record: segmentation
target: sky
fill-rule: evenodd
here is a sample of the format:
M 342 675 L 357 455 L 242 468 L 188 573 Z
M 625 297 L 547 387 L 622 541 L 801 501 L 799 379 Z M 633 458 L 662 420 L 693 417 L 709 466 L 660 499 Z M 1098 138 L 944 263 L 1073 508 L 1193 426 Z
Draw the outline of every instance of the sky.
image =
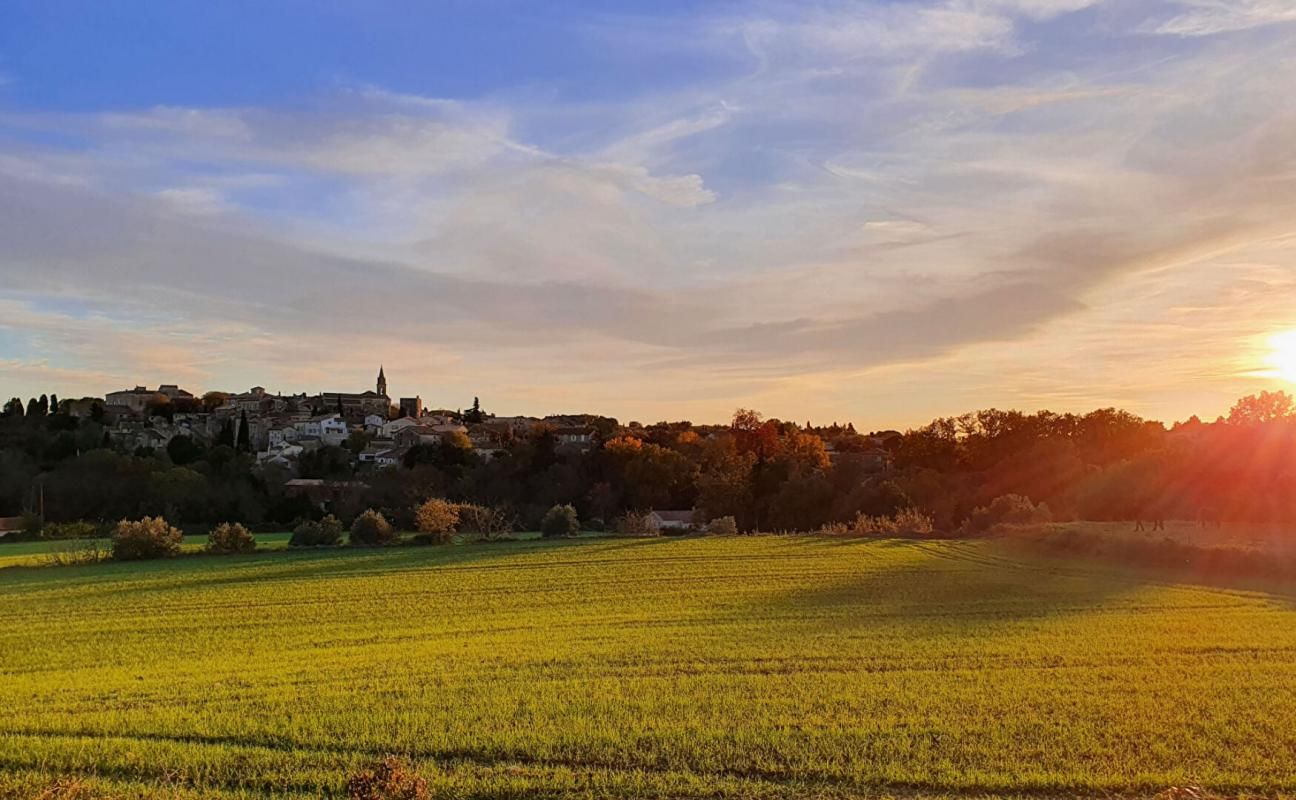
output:
M 784 419 L 901 428 L 983 407 L 1074 411 L 1117 406 L 1164 421 L 1225 413 L 1237 396 L 1290 386 L 1270 347 L 1296 326 L 1296 9 L 1292 0 L 861 0 L 857 2 L 274 2 L 79 2 L 11 0 L 0 6 L 0 395 L 95 395 L 140 384 L 178 383 L 191 390 L 358 391 L 371 387 L 381 363 L 394 396 L 420 395 L 432 407 L 482 406 L 499 414 L 604 413 L 624 420 L 722 422 L 739 406 Z

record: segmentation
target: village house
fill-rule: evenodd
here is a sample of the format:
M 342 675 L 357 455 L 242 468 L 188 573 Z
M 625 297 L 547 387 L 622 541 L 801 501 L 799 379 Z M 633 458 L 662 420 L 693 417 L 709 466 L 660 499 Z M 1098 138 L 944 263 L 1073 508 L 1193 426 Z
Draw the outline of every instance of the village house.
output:
M 382 427 L 380 433 L 383 438 L 391 439 L 401 430 L 411 427 L 416 427 L 421 424 L 419 420 L 409 417 L 403 417 L 385 422 Z
M 258 464 L 263 465 L 272 464 L 290 469 L 294 467 L 297 460 L 305 450 L 302 446 L 289 442 L 283 442 L 271 446 L 266 450 L 257 454 Z
M 692 530 L 695 526 L 696 514 L 695 510 L 661 510 L 653 509 L 648 516 L 649 522 L 656 530 Z
M 362 464 L 375 464 L 379 455 L 396 448 L 396 443 L 389 439 L 373 439 L 357 456 L 357 461 Z
M 376 383 L 376 391 L 367 391 L 360 393 L 332 392 L 323 392 L 311 400 L 311 404 L 322 411 L 336 411 L 348 419 L 363 420 L 367 415 L 375 414 L 387 418 L 391 413 L 391 402 L 387 392 L 387 382 L 381 366 Z
M 142 386 L 137 386 L 132 389 L 108 393 L 105 397 L 105 406 L 118 406 L 126 409 L 133 414 L 140 415 L 144 414 L 150 405 L 168 400 L 185 399 L 193 399 L 193 395 L 175 385 L 163 384 L 156 390 L 150 390 Z
M 398 447 L 377 454 L 374 463 L 380 468 L 400 466 L 403 462 L 405 455 L 408 451 L 408 448 Z
M 591 427 L 560 427 L 555 430 L 554 434 L 560 446 L 576 449 L 587 450 L 593 446 L 596 430 Z
M 467 433 L 467 428 L 459 424 L 440 424 L 438 425 L 421 425 L 404 428 L 396 433 L 394 440 L 399 446 L 410 447 L 420 445 L 436 445 L 441 443 L 445 437 L 455 433 Z

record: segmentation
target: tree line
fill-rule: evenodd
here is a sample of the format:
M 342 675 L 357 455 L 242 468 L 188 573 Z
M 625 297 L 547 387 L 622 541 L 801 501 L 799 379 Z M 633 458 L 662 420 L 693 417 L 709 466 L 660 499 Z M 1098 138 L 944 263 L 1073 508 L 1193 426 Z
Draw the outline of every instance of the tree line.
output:
M 299 476 L 336 480 L 344 486 L 324 509 L 284 487 L 291 475 L 276 466 L 258 467 L 246 444 L 228 435 L 208 445 L 179 435 L 160 451 L 114 449 L 100 416 L 73 417 L 53 399 L 9 400 L 0 416 L 0 516 L 19 515 L 41 503 L 50 522 L 162 516 L 175 524 L 229 522 L 283 527 L 330 512 L 348 521 L 373 508 L 402 529 L 413 529 L 418 505 L 432 497 L 506 512 L 521 528 L 536 529 L 550 508 L 571 505 L 585 527 L 610 527 L 629 511 L 697 508 L 702 519 L 732 517 L 740 530 L 814 530 L 866 516 L 889 516 L 909 508 L 922 509 L 942 529 L 953 530 L 1001 497 L 1019 495 L 1047 508 L 1055 519 L 1185 518 L 1212 521 L 1293 521 L 1296 515 L 1296 407 L 1284 392 L 1267 392 L 1241 399 L 1226 417 L 1207 423 L 1194 418 L 1170 427 L 1112 408 L 1081 414 L 983 410 L 873 440 L 849 426 L 822 427 L 764 418 L 753 410 L 738 410 L 728 425 L 698 425 L 682 422 L 622 426 L 610 418 L 591 418 L 599 436 L 588 450 L 562 446 L 552 428 L 543 425 L 515 437 L 491 459 L 480 458 L 464 436 L 410 449 L 400 467 L 357 473 L 354 447 L 322 447 L 301 457 Z M 868 457 L 882 440 L 886 459 Z

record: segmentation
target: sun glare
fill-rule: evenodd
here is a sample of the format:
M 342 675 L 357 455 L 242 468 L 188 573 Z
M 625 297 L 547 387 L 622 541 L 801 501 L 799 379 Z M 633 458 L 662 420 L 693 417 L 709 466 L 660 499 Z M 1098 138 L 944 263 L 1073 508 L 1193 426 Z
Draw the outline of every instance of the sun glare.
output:
M 1271 336 L 1269 340 L 1270 351 L 1266 359 L 1268 365 L 1272 370 L 1275 376 L 1289 382 L 1296 383 L 1296 330 L 1282 332 Z

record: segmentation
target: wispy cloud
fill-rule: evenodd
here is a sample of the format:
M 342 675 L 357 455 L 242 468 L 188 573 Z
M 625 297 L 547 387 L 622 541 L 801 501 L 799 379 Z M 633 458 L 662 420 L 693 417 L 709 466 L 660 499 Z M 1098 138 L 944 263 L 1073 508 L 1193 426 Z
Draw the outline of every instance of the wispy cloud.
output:
M 744 13 L 713 13 L 635 30 L 638 46 L 663 49 L 680 39 L 745 68 L 613 99 L 563 100 L 540 88 L 467 101 L 350 87 L 297 107 L 151 108 L 88 113 L 4 112 L 0 129 L 0 297 L 30 337 L 25 364 L 84 364 L 98 374 L 164 373 L 172 360 L 189 364 L 194 383 L 323 381 L 329 353 L 357 353 L 343 368 L 367 379 L 367 361 L 403 362 L 409 376 L 467 393 L 486 380 L 505 403 L 602 407 L 615 413 L 691 413 L 714 419 L 737 403 L 795 404 L 803 386 L 839 384 L 820 411 L 864 401 L 845 396 L 869 374 L 904 375 L 909 387 L 930 384 L 917 365 L 938 364 L 948 402 L 978 404 L 994 392 L 959 354 L 992 352 L 1011 341 L 1020 398 L 1085 398 L 1084 373 L 1130 336 L 1136 314 L 1110 315 L 1114 287 L 1135 286 L 1151 314 L 1181 274 L 1266 244 L 1296 228 L 1296 55 L 1263 36 L 1236 48 L 1197 35 L 1283 21 L 1286 7 L 1262 2 L 1161 4 L 1156 30 L 1188 38 L 1110 36 L 1108 23 L 1132 12 L 1089 0 L 931 0 L 904 4 L 768 4 Z M 1148 374 L 1120 385 L 1136 405 L 1140 380 L 1152 397 L 1167 377 Z M 1244 331 L 1223 324 L 1209 330 L 1212 354 Z M 57 310 L 60 297 L 93 310 L 88 322 Z M 1165 339 L 1144 333 L 1151 348 L 1171 353 Z M 1063 18 L 1086 33 L 1058 35 Z M 55 333 L 65 317 L 76 336 Z M 897 399 L 896 413 L 921 413 Z
M 1153 28 L 1156 33 L 1190 37 L 1205 36 L 1238 31 L 1271 25 L 1296 22 L 1296 6 L 1287 0 L 1173 0 L 1180 8 L 1178 12 Z

